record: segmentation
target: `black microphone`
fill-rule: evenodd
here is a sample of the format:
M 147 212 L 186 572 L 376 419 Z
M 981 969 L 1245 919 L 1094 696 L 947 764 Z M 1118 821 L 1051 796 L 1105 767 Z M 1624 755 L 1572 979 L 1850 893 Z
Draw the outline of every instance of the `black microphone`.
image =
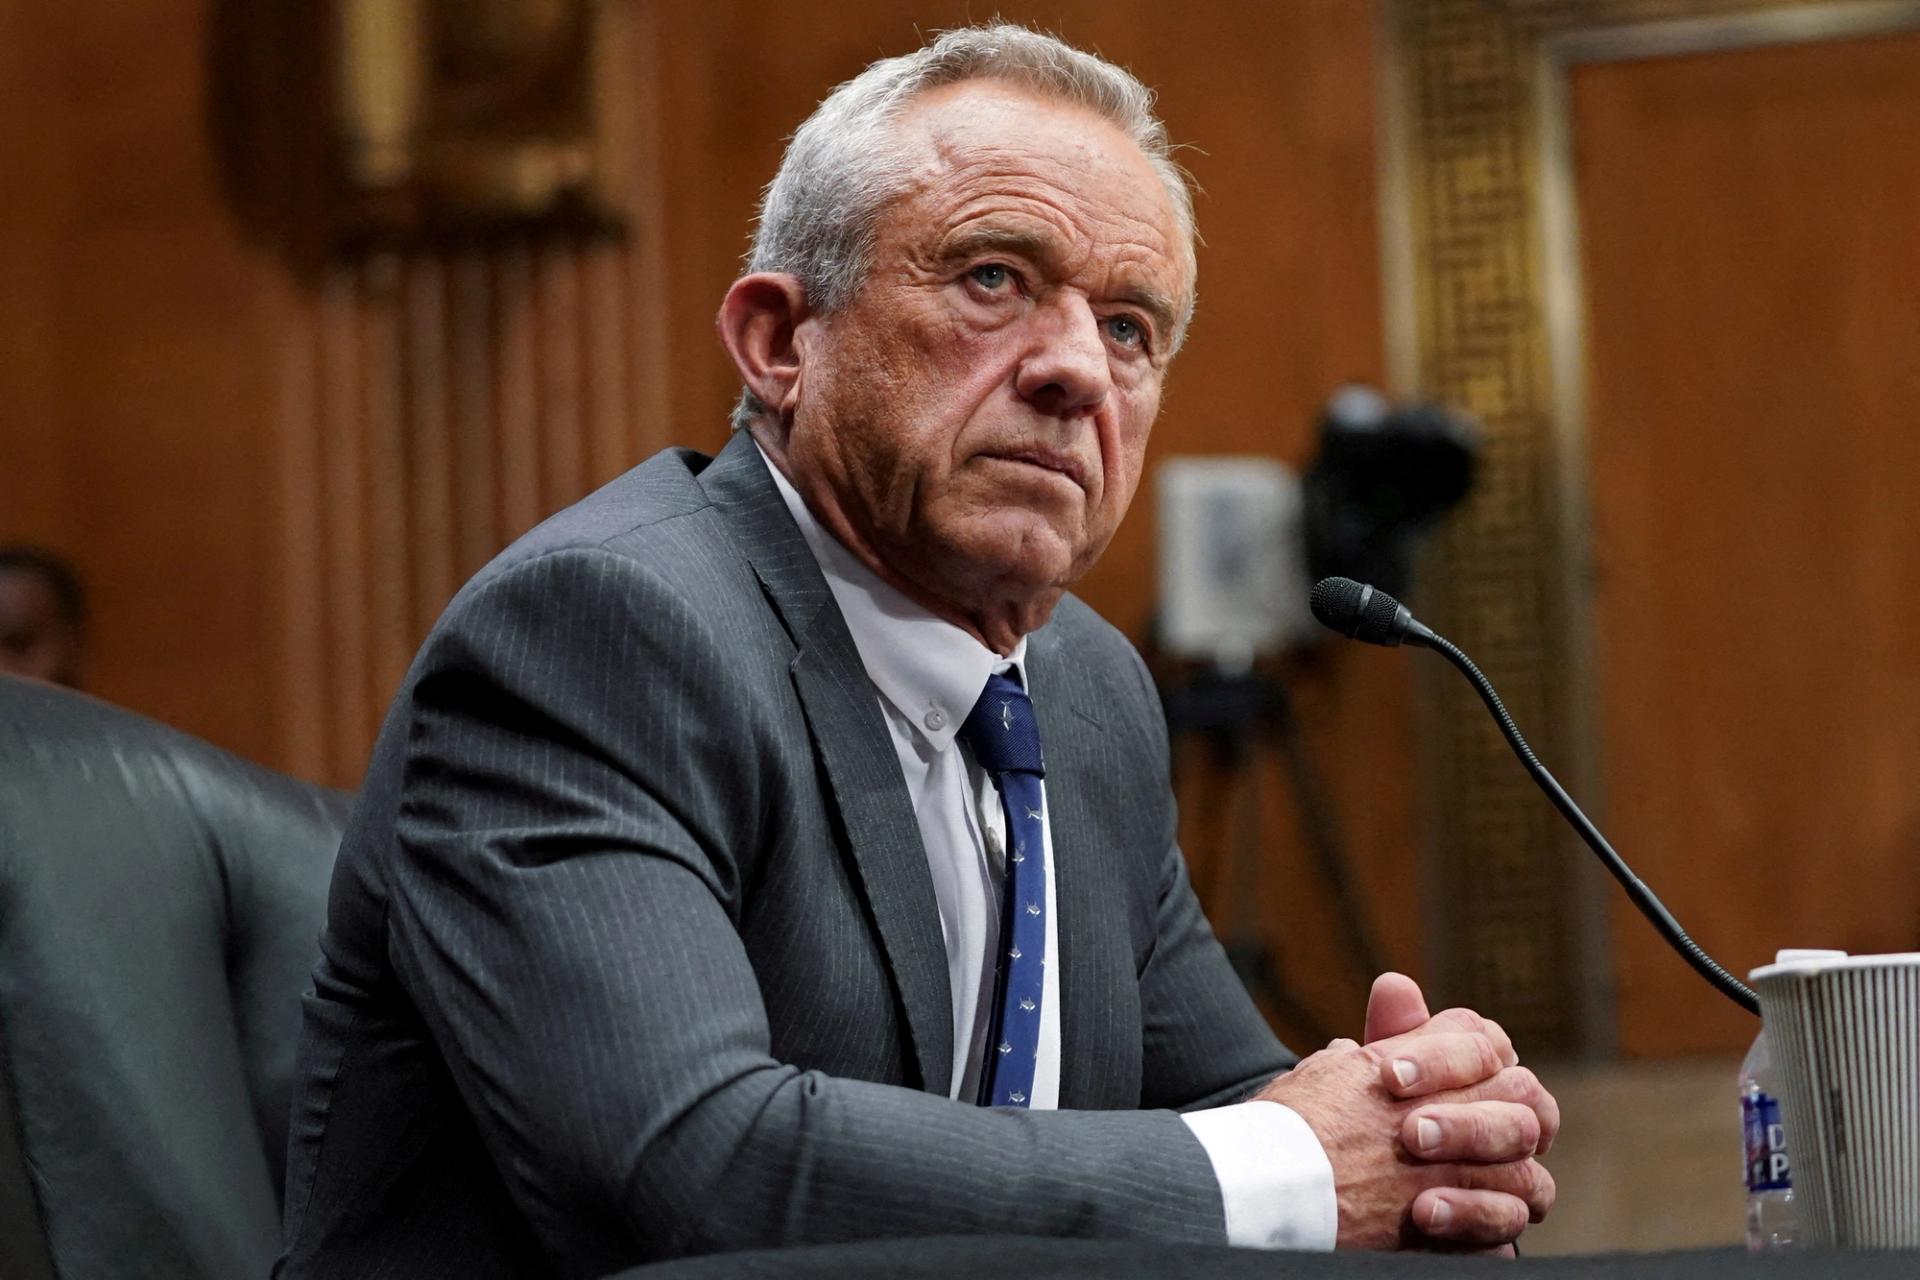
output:
M 1717 989 L 1750 1013 L 1759 1014 L 1756 995 L 1697 945 L 1649 888 L 1637 877 L 1531 750 L 1490 682 L 1462 650 L 1421 623 L 1394 598 L 1370 586 L 1342 577 L 1327 577 L 1318 582 L 1311 592 L 1310 607 L 1316 621 L 1351 638 L 1389 647 L 1404 643 L 1437 651 L 1470 680 L 1529 774 L 1622 887 L 1635 905 L 1690 966 Z
M 1324 625 L 1349 637 L 1367 643 L 1391 647 L 1409 643 L 1426 647 L 1436 638 L 1430 630 L 1415 620 L 1408 609 L 1387 593 L 1345 577 L 1327 577 L 1319 581 L 1311 591 L 1310 608 L 1313 616 Z

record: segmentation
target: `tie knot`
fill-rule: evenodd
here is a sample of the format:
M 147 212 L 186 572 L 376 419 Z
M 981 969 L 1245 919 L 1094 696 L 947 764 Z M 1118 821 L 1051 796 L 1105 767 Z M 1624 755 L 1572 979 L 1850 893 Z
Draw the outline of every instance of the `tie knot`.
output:
M 999 674 L 989 676 L 985 689 L 962 725 L 958 735 L 983 768 L 992 773 L 1022 772 L 1044 777 L 1040 738 L 1031 699 L 1016 680 Z

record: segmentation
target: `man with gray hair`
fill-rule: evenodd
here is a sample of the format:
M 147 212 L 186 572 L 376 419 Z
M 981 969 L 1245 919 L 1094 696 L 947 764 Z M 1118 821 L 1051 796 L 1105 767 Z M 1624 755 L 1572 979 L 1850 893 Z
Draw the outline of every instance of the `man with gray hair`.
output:
M 744 381 L 733 441 L 714 458 L 679 450 L 657 457 L 523 538 L 465 587 L 433 631 L 391 712 L 342 850 L 307 1018 L 287 1184 L 287 1275 L 591 1276 L 663 1256 L 758 1246 L 951 1233 L 1121 1236 L 1294 1248 L 1505 1245 L 1551 1205 L 1553 1183 L 1532 1157 L 1552 1142 L 1558 1111 L 1497 1026 L 1465 1010 L 1430 1016 L 1415 985 L 1393 974 L 1376 982 L 1365 1033 L 1296 1062 L 1261 1021 L 1205 925 L 1176 846 L 1164 722 L 1139 656 L 1066 589 L 1103 551 L 1132 498 L 1168 364 L 1183 339 L 1195 295 L 1191 200 L 1144 87 L 1124 72 L 1048 37 L 997 24 L 948 33 L 839 87 L 799 130 L 766 197 L 749 271 L 728 290 L 718 330 Z

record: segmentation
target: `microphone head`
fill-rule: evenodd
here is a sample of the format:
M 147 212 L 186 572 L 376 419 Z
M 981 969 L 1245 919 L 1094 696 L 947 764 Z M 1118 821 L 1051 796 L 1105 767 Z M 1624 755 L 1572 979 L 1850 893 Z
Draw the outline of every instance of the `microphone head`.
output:
M 1410 613 L 1391 596 L 1368 585 L 1343 577 L 1326 577 L 1315 584 L 1310 596 L 1310 608 L 1315 619 L 1324 625 L 1349 637 L 1370 644 L 1395 646 L 1401 643 L 1412 620 Z

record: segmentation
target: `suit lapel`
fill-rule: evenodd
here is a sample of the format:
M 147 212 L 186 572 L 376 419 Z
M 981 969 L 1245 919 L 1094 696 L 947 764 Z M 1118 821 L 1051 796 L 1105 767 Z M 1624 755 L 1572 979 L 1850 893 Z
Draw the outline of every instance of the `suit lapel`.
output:
M 1060 655 L 1045 628 L 1030 639 L 1028 669 L 1047 766 L 1047 802 L 1053 853 L 1059 953 L 1056 960 L 1061 1004 L 1061 1066 L 1059 1106 L 1065 1109 L 1130 1105 L 1108 1097 L 1099 1082 L 1107 1076 L 1104 1060 L 1115 993 L 1135 979 L 1114 957 L 1127 954 L 1111 945 L 1111 933 L 1126 916 L 1114 903 L 1116 884 L 1096 835 L 1102 826 L 1093 810 L 1087 760 L 1089 746 L 1104 732 L 1097 695 Z
M 855 876 L 864 893 L 900 997 L 923 1089 L 943 1096 L 951 1090 L 952 1006 L 941 925 L 926 854 L 878 698 L 822 574 L 749 436 L 737 433 L 699 478 L 704 489 L 727 516 L 731 529 L 797 647 L 790 671 L 842 822 Z

